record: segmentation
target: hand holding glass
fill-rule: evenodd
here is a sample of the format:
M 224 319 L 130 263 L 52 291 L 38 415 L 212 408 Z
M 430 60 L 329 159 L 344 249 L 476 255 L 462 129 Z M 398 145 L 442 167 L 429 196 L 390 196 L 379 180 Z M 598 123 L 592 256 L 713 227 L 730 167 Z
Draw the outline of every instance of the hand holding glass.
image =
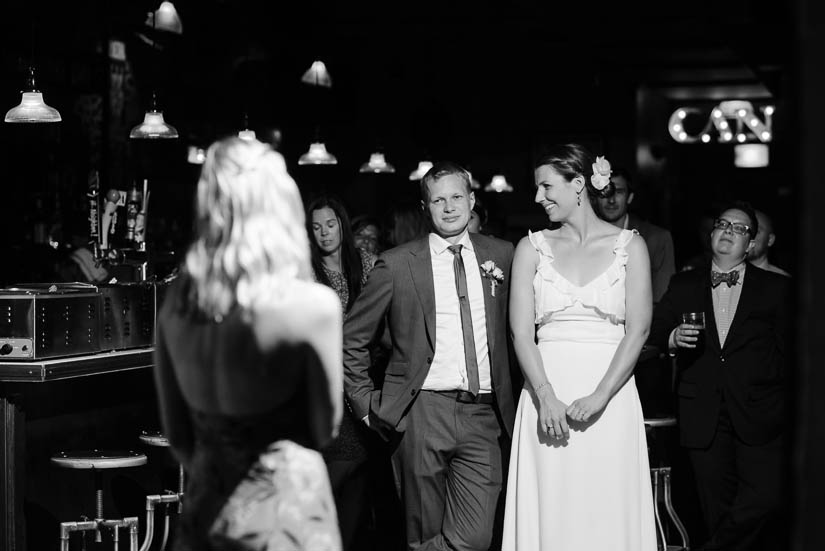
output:
M 677 346 L 688 348 L 696 348 L 704 345 L 704 337 L 705 321 L 704 312 L 687 312 L 682 314 L 682 323 L 677 329 L 675 339 Z

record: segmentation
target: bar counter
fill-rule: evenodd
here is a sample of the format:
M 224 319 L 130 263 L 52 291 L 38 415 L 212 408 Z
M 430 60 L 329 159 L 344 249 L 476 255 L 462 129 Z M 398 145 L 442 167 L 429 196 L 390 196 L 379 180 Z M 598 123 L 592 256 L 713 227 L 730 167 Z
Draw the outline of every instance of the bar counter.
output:
M 56 359 L 27 361 L 0 361 L 0 415 L 4 429 L 0 437 L 0 548 L 10 551 L 24 551 L 28 549 L 58 549 L 59 522 L 81 520 L 80 515 L 94 516 L 94 493 L 91 472 L 59 469 L 50 463 L 50 457 L 59 451 L 73 449 L 130 449 L 146 453 L 149 458 L 148 466 L 113 471 L 104 477 L 105 513 L 107 517 L 142 516 L 145 494 L 163 491 L 162 468 L 175 468 L 166 449 L 147 450 L 137 439 L 141 430 L 157 430 L 159 426 L 156 401 L 152 379 L 153 347 Z

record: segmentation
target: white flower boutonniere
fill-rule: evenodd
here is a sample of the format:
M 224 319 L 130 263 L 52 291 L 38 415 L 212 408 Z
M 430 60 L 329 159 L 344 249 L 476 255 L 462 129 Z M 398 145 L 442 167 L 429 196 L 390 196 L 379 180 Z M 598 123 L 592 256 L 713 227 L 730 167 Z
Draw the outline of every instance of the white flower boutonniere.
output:
M 487 260 L 480 265 L 483 277 L 484 277 L 490 280 L 491 296 L 495 298 L 495 293 L 496 287 L 504 282 L 504 272 L 491 260 Z

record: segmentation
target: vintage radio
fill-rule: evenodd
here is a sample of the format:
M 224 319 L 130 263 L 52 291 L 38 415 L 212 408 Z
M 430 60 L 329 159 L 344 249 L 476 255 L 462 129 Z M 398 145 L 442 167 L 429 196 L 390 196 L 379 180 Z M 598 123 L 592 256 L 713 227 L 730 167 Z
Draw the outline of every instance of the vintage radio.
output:
M 100 352 L 100 294 L 95 286 L 73 283 L 69 284 L 25 284 L 0 290 L 0 360 L 38 360 Z
M 155 309 L 155 284 L 151 282 L 136 283 L 100 284 L 99 289 L 102 303 L 101 312 L 101 326 L 100 341 L 102 350 L 115 350 L 154 346 Z

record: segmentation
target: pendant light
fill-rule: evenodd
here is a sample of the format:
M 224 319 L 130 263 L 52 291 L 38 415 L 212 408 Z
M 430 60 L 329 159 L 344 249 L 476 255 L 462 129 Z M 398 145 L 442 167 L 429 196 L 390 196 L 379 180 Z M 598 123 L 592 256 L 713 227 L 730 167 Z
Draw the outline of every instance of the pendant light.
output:
M 317 141 L 310 144 L 309 149 L 306 153 L 299 158 L 298 165 L 336 165 L 338 161 L 336 157 L 327 151 L 325 144 L 319 141 Z
M 360 173 L 395 173 L 395 169 L 393 165 L 387 163 L 384 154 L 380 152 L 375 152 L 370 155 L 369 161 L 361 166 L 359 170 Z
M 145 113 L 143 122 L 131 129 L 129 137 L 132 139 L 175 139 L 179 137 L 178 131 L 172 126 L 165 122 L 162 111 L 158 111 L 156 105 L 156 95 L 153 90 L 150 109 Z
M 432 168 L 433 164 L 431 161 L 419 161 L 417 168 L 410 173 L 409 180 L 414 181 L 421 180 L 426 173 Z
M 25 89 L 21 91 L 21 103 L 7 112 L 3 121 L 9 123 L 50 123 L 63 121 L 58 111 L 45 103 L 41 92 L 37 89 L 35 81 L 34 58 L 35 30 L 35 23 L 32 19 L 30 36 L 31 54 L 27 80 Z
M 181 35 L 183 31 L 181 20 L 173 3 L 168 1 L 162 1 L 157 10 L 149 13 L 145 25 L 156 29 L 176 34 Z M 158 21 L 155 27 L 155 20 Z M 150 17 L 152 20 L 150 23 Z
M 301 80 L 305 83 L 314 86 L 329 88 L 333 87 L 331 77 L 323 61 L 315 60 L 307 71 L 303 75 Z
M 492 177 L 490 182 L 484 189 L 485 192 L 494 192 L 499 193 L 512 192 L 513 188 L 507 181 L 504 175 L 497 174 Z
M 244 112 L 244 125 L 243 129 L 238 132 L 238 138 L 249 141 L 256 140 L 256 134 L 254 130 L 249 129 L 248 114 Z
M 26 87 L 22 92 L 22 96 L 21 103 L 7 112 L 4 120 L 8 123 L 45 123 L 60 122 L 62 118 L 59 112 L 45 103 L 42 94 L 36 87 L 33 67 L 29 67 L 29 75 L 27 79 Z
M 173 126 L 166 123 L 163 116 L 163 112 L 157 109 L 156 93 L 153 89 L 150 109 L 145 113 L 143 122 L 132 128 L 129 135 L 130 139 L 175 139 L 179 137 L 178 131 Z M 155 30 L 156 12 L 152 12 L 153 30 Z M 154 32 L 151 47 L 155 52 Z

